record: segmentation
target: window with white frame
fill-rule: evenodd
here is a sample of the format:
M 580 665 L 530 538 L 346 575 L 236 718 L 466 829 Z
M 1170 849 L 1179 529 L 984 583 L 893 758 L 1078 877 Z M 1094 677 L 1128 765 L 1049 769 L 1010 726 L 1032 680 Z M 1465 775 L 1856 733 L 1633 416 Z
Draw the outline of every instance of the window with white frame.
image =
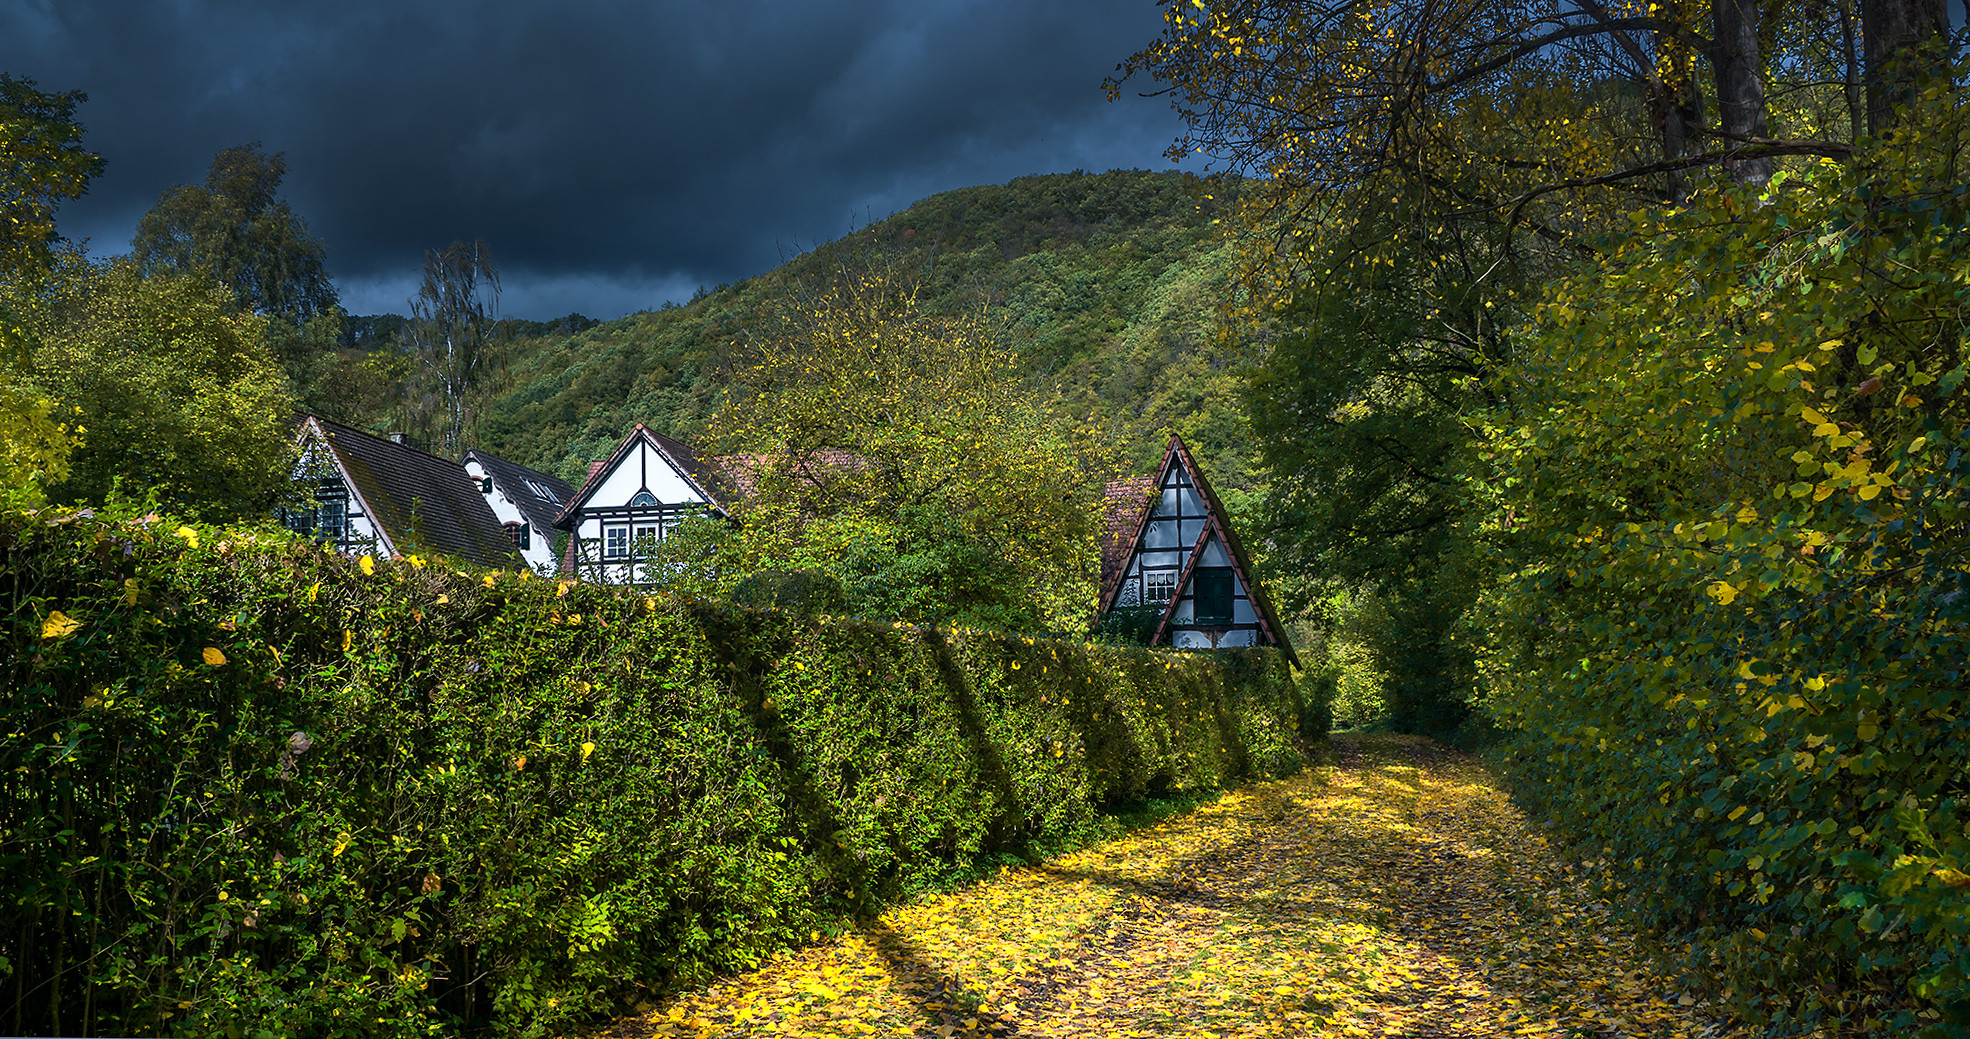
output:
M 630 530 L 628 526 L 609 526 L 604 529 L 604 556 L 610 558 L 618 558 L 627 556 L 629 552 L 629 542 Z
M 1175 592 L 1176 572 L 1169 570 L 1144 572 L 1144 602 L 1159 603 L 1166 602 L 1173 597 Z

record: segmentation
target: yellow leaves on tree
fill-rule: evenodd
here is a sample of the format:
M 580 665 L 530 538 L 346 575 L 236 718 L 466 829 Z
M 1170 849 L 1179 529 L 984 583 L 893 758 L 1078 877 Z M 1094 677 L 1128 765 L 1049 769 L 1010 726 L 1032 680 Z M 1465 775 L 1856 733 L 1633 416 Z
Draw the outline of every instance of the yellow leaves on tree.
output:
M 61 611 L 51 611 L 44 620 L 40 637 L 45 640 L 55 640 L 65 638 L 73 634 L 83 626 L 81 622 L 69 617 Z
M 829 280 L 807 286 L 788 301 L 778 320 L 754 330 L 751 362 L 713 425 L 716 440 L 752 488 L 740 517 L 747 550 L 759 564 L 831 573 L 850 589 L 856 611 L 984 624 L 1054 627 L 1085 621 L 1093 600 L 1093 442 L 1086 432 L 1044 404 L 1048 391 L 1022 381 L 1004 329 L 985 304 L 933 314 L 920 305 L 915 273 L 889 254 L 855 255 L 853 242 L 838 244 L 840 265 Z

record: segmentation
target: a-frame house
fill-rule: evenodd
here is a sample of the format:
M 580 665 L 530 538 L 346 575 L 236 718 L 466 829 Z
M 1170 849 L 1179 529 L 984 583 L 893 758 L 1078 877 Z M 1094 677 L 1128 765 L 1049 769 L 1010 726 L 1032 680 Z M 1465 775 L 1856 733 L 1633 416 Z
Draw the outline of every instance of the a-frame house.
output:
M 598 583 L 646 584 L 658 577 L 647 569 L 651 552 L 687 516 L 700 513 L 728 516 L 723 480 L 686 445 L 638 424 L 606 459 L 592 464 L 586 481 L 554 519 L 554 527 L 569 534 L 559 575 Z
M 1186 650 L 1276 645 L 1297 665 L 1297 659 L 1274 610 L 1253 578 L 1250 562 L 1221 504 L 1187 446 L 1173 434 L 1152 482 L 1135 497 L 1137 514 L 1132 535 L 1106 556 L 1105 581 L 1098 617 L 1104 620 L 1117 610 L 1154 611 L 1157 618 L 1148 642 Z

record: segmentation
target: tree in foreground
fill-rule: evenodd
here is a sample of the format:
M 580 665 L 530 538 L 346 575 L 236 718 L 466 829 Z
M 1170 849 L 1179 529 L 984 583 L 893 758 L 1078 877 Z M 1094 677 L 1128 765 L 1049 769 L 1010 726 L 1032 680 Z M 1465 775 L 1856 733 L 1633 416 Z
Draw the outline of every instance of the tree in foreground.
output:
M 838 579 L 854 612 L 1018 630 L 1060 630 L 1085 625 L 1093 609 L 1099 480 L 1090 464 L 1092 437 L 1051 411 L 1017 375 L 1017 365 L 985 305 L 932 314 L 919 305 L 914 273 L 891 257 L 856 255 L 843 243 L 831 278 L 802 287 L 790 298 L 779 321 L 758 333 L 752 362 L 736 374 L 739 385 L 714 420 L 714 436 L 739 479 L 752 485 L 737 519 L 752 567 L 816 571 Z
M 1259 180 L 1240 196 L 1247 268 L 1240 322 L 1273 324 L 1283 332 L 1250 399 L 1252 425 L 1272 475 L 1273 539 L 1290 555 L 1348 586 L 1384 546 L 1400 546 L 1411 558 L 1388 574 L 1439 574 L 1383 588 L 1444 626 L 1425 643 L 1466 647 L 1437 655 L 1388 646 L 1390 673 L 1435 659 L 1451 669 L 1417 688 L 1468 688 L 1469 634 L 1440 592 L 1491 566 L 1494 535 L 1508 523 L 1481 488 L 1489 428 L 1514 409 L 1521 385 L 1502 377 L 1542 283 L 1577 271 L 1642 228 L 1652 212 L 1717 188 L 1713 173 L 1756 188 L 1822 160 L 1849 161 L 1861 135 L 1895 133 L 1894 108 L 1945 48 L 1941 0 L 1864 0 L 1860 5 L 1754 0 L 1651 4 L 1567 0 L 1531 5 L 1492 0 L 1165 0 L 1165 31 L 1108 85 L 1114 94 L 1133 76 L 1155 81 L 1187 124 L 1172 156 L 1200 151 Z
M 104 165 L 102 158 L 83 150 L 75 109 L 87 97 L 79 92 L 49 94 L 36 90 L 33 81 L 0 74 L 0 487 L 38 502 L 46 485 L 61 481 L 68 473 L 68 459 L 77 438 L 85 432 L 56 418 L 58 404 L 38 383 L 28 365 L 35 341 L 9 298 L 37 291 L 48 271 L 56 241 L 55 212 L 62 201 L 80 197 Z
M 163 503 L 184 514 L 215 520 L 265 515 L 287 489 L 292 463 L 290 420 L 293 405 L 283 376 L 265 343 L 267 319 L 240 312 L 226 288 L 204 277 L 162 273 L 145 276 L 128 258 L 94 263 L 75 252 L 64 252 L 40 292 L 10 293 L 4 304 L 20 314 L 36 343 L 28 370 L 57 400 L 52 419 L 87 431 L 68 458 L 66 478 L 51 484 L 51 498 L 101 502 L 119 482 L 125 494 L 155 493 Z

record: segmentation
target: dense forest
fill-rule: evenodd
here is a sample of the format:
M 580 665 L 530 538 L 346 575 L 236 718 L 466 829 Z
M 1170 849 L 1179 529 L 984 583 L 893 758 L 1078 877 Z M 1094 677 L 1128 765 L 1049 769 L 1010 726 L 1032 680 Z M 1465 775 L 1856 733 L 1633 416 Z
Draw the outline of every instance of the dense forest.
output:
M 1229 488 L 1249 489 L 1258 481 L 1247 449 L 1234 372 L 1251 357 L 1249 339 L 1226 339 L 1221 319 L 1233 290 L 1232 256 L 1218 222 L 1229 210 L 1238 182 L 1207 182 L 1180 174 L 1116 171 L 1035 176 L 936 195 L 756 277 L 701 292 L 691 301 L 600 323 L 576 316 L 549 322 L 507 321 L 503 382 L 487 395 L 478 443 L 503 456 L 579 483 L 591 461 L 604 456 L 638 421 L 690 442 L 702 439 L 751 337 L 761 336 L 804 284 L 859 245 L 876 242 L 884 263 L 908 268 L 921 283 L 922 308 L 936 314 L 982 303 L 1018 354 L 1020 373 L 1039 395 L 1058 397 L 1076 417 L 1096 420 L 1123 444 L 1137 469 L 1155 464 L 1165 430 L 1176 430 L 1201 449 Z M 396 356 L 400 315 L 344 318 L 349 348 L 378 352 L 369 368 L 409 370 Z M 399 416 L 382 395 L 325 403 L 347 422 L 381 428 Z

